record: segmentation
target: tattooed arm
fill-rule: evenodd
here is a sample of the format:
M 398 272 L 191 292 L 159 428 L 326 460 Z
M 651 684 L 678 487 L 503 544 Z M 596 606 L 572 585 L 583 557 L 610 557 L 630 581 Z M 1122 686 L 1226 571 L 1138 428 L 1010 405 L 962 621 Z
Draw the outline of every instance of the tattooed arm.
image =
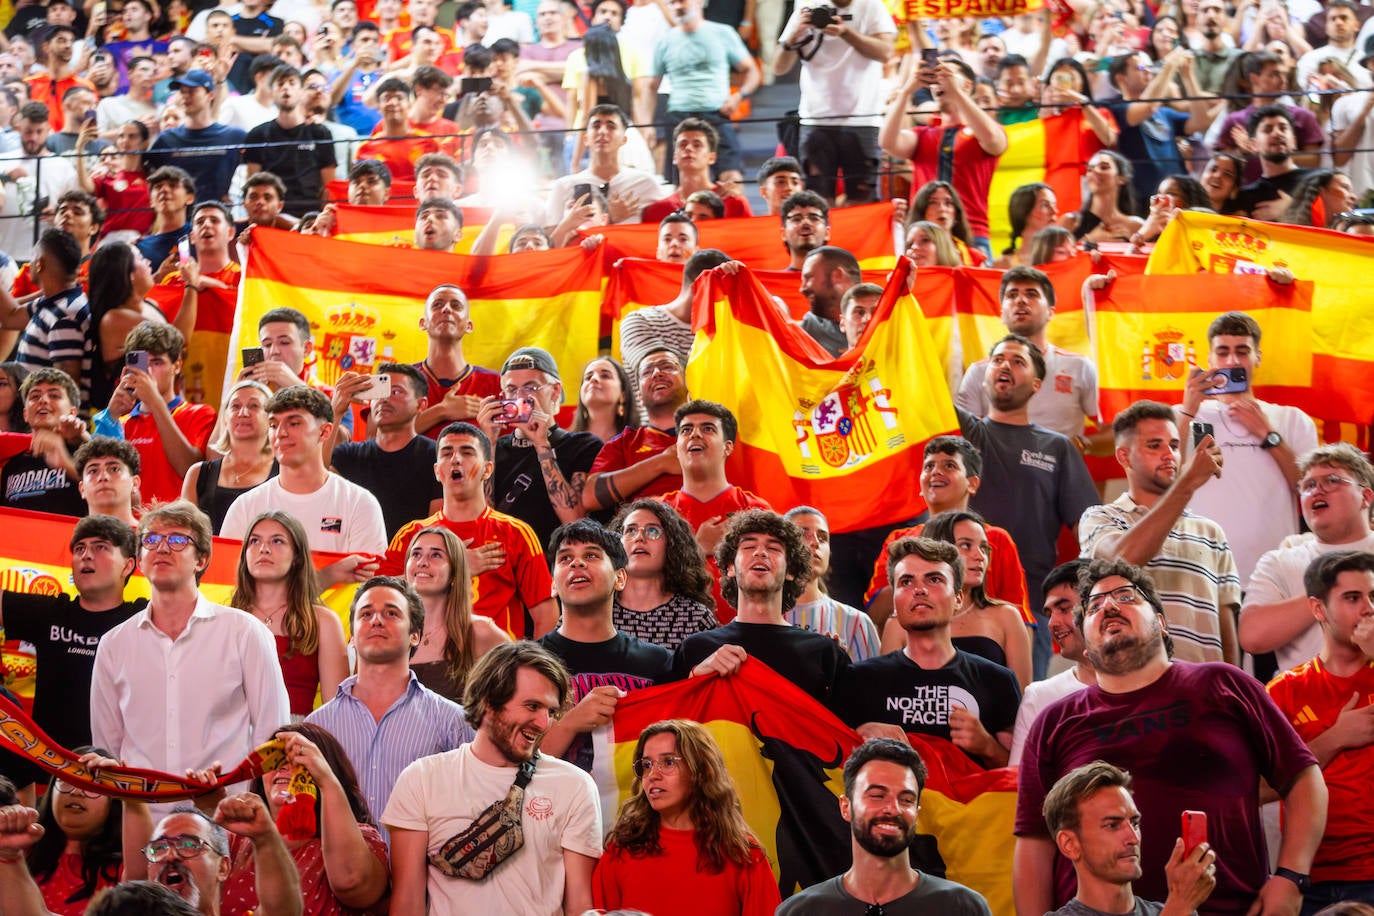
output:
M 587 476 L 585 472 L 574 472 L 571 481 L 567 480 L 557 462 L 555 451 L 551 444 L 537 446 L 538 459 L 550 502 L 561 523 L 567 523 L 583 517 L 587 514 L 581 498 Z

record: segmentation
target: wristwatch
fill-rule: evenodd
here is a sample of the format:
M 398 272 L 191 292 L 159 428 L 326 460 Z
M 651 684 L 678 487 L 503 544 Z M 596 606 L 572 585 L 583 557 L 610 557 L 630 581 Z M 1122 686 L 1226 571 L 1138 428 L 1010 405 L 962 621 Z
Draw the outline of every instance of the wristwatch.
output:
M 1305 893 L 1310 888 L 1311 882 L 1310 875 L 1301 873 L 1285 867 L 1277 867 L 1273 873 L 1275 877 L 1281 877 L 1291 881 L 1298 887 L 1299 891 Z
M 1260 447 L 1265 450 L 1272 449 L 1282 444 L 1283 440 L 1280 434 L 1276 431 L 1270 431 L 1264 438 L 1261 443 Z

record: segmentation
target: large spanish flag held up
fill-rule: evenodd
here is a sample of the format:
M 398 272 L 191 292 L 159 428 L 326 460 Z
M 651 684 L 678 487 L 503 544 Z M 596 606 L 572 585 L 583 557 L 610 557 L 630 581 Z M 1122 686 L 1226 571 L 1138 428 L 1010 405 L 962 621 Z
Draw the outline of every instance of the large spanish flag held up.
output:
M 1060 213 L 1076 211 L 1081 204 L 1081 182 L 1088 160 L 1102 147 L 1095 134 L 1084 125 L 1081 110 L 1073 107 L 1062 114 L 1004 127 L 1009 145 L 997 162 L 989 189 L 989 224 L 993 252 L 1000 253 L 1009 243 L 1011 228 L 1006 202 L 1017 187 L 1034 182 L 1046 182 L 1054 190 Z M 986 4 L 989 8 L 1020 5 L 1023 0 L 908 0 L 908 11 L 912 5 L 949 5 L 962 8 L 969 2 Z M 952 13 L 948 15 L 1016 15 L 1016 13 Z M 1021 12 L 1040 7 L 1041 3 L 1031 0 Z
M 633 791 L 632 761 L 639 736 L 650 724 L 675 717 L 704 724 L 716 741 L 738 791 L 746 821 L 768 855 L 784 898 L 845 871 L 851 863 L 850 829 L 839 814 L 838 799 L 843 793 L 843 763 L 862 739 L 814 699 L 756 659 L 748 659 L 736 674 L 726 677 L 709 676 L 633 692 L 619 701 L 611 722 L 594 732 L 595 762 L 593 774 L 601 793 L 603 813 L 608 826 Z M 1014 769 L 984 771 L 948 741 L 911 735 L 911 741 L 928 767 L 914 846 L 920 868 L 944 875 L 985 895 L 994 913 L 1011 914 L 1010 864 L 1014 841 L 1011 831 L 1016 789 Z
M 778 215 L 758 216 L 704 221 L 698 224 L 700 249 L 716 248 L 756 269 L 786 269 L 791 259 L 783 242 L 781 221 Z M 832 209 L 830 213 L 831 234 L 828 244 L 844 248 L 854 254 L 864 269 L 890 269 L 896 261 L 892 220 L 893 207 L 891 201 Z M 584 234 L 604 235 L 609 261 L 629 257 L 654 259 L 657 251 L 658 225 L 649 223 L 607 226 L 586 230 Z
M 237 284 L 242 276 L 232 276 L 233 288 L 205 288 L 198 295 L 194 333 L 189 341 L 183 365 L 186 398 L 193 403 L 206 403 L 216 407 L 222 403 L 223 383 L 235 321 L 238 296 Z M 158 284 L 149 293 L 149 298 L 157 303 L 169 321 L 174 320 L 181 307 L 185 289 L 178 275 Z M 220 277 L 228 280 L 228 274 L 239 274 L 239 266 L 232 260 Z
M 237 337 L 255 341 L 258 318 L 272 307 L 291 306 L 307 315 L 314 331 L 315 375 L 329 385 L 345 370 L 370 372 L 381 361 L 419 362 L 426 354 L 426 338 L 419 326 L 427 293 L 440 284 L 456 284 L 467 293 L 474 329 L 464 341 L 464 355 L 472 364 L 499 368 L 512 351 L 526 345 L 544 347 L 554 356 L 565 378 L 574 378 L 596 354 L 602 278 L 601 256 L 578 247 L 489 258 L 361 244 L 271 230 L 256 230 L 242 287 Z M 237 344 L 231 352 L 230 374 L 237 373 L 241 359 Z M 577 385 L 565 386 L 565 403 L 576 403 Z
M 1311 390 L 1300 399 L 1283 401 L 1300 406 L 1316 419 L 1368 425 L 1374 414 L 1374 310 L 1369 307 L 1369 277 L 1374 274 L 1374 240 L 1323 229 L 1275 224 L 1186 211 L 1173 220 L 1157 242 L 1146 272 L 1153 274 L 1240 274 L 1261 272 L 1272 267 L 1288 267 L 1299 280 L 1313 281 L 1311 320 Z M 1232 307 L 1250 312 L 1248 301 L 1233 293 L 1215 299 L 1216 313 Z M 1271 349 L 1279 342 L 1266 326 L 1261 344 L 1265 363 L 1271 361 Z M 1205 336 L 1198 346 L 1205 348 Z
M 416 205 L 412 200 L 379 206 L 363 206 L 339 204 L 335 207 L 336 225 L 334 239 L 395 247 L 408 247 L 413 245 Z M 492 215 L 490 209 L 463 207 L 463 234 L 453 249 L 456 253 L 467 254 Z M 504 227 L 498 237 L 498 250 L 502 250 L 508 241 L 514 227 Z
M 1312 282 L 1277 285 L 1264 276 L 1184 275 L 1147 274 L 1120 278 L 1095 296 L 1101 407 L 1104 422 L 1134 401 L 1145 398 L 1171 403 L 1181 402 L 1185 382 L 1193 369 L 1207 365 L 1207 327 L 1229 302 L 1240 306 L 1259 323 L 1263 336 L 1263 359 L 1251 384 L 1257 397 L 1317 410 L 1312 387 Z
M 696 396 L 727 405 L 739 420 L 739 437 L 730 461 L 729 476 L 733 482 L 760 495 L 779 510 L 802 504 L 825 506 L 832 531 L 850 531 L 909 518 L 924 508 L 916 487 L 907 485 L 918 476 L 924 442 L 930 437 L 957 428 L 944 367 L 919 306 L 906 289 L 910 263 L 904 259 L 898 265 L 858 346 L 833 360 L 780 309 L 747 267 L 733 274 L 720 267 L 705 274 L 695 287 L 694 320 L 696 338 L 687 369 L 688 388 Z

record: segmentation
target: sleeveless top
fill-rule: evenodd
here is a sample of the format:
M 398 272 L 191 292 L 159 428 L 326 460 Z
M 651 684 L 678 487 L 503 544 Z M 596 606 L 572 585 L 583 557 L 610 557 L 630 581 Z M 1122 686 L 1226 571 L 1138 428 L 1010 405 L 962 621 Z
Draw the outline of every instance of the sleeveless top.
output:
M 243 488 L 232 488 L 220 485 L 219 480 L 223 458 L 217 458 L 203 462 L 196 484 L 196 503 L 211 519 L 213 532 L 218 535 L 230 506 L 238 496 L 260 485 L 256 484 Z M 279 475 L 279 465 L 274 458 L 269 472 L 268 479 Z
M 413 663 L 411 669 L 421 684 L 430 690 L 456 703 L 461 704 L 464 684 L 451 678 L 448 669 L 448 662 L 443 659 L 429 662 Z
M 319 684 L 318 652 L 305 655 L 298 653 L 287 655 L 290 649 L 288 637 L 273 634 L 289 699 L 290 712 L 294 715 L 305 716 L 313 710 L 315 697 Z M 331 698 L 324 697 L 325 702 Z
M 980 635 L 970 635 L 952 637 L 952 642 L 957 650 L 980 656 L 1004 667 L 1008 667 L 1006 654 L 1002 646 L 994 639 Z

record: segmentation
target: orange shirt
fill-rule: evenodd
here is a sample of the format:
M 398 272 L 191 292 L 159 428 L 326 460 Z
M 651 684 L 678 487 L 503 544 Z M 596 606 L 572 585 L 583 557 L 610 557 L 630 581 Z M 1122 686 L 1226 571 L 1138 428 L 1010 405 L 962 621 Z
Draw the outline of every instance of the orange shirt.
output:
M 62 98 L 70 88 L 80 86 L 96 92 L 96 87 L 88 80 L 73 74 L 56 80 L 45 74 L 24 77 L 24 82 L 29 86 L 30 101 L 45 103 L 49 112 L 49 123 L 54 133 L 63 130 L 64 116 L 61 105 Z

